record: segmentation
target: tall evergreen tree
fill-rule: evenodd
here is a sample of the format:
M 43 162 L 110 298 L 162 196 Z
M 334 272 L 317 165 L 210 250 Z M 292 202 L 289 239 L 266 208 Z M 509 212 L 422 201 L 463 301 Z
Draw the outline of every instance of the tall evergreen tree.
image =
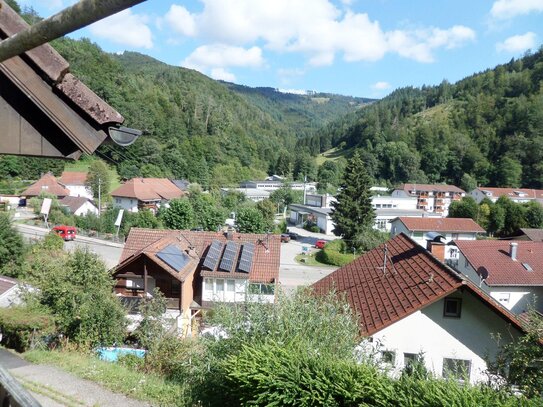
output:
M 337 202 L 332 203 L 333 208 L 331 214 L 332 219 L 335 224 L 334 234 L 342 236 L 349 246 L 355 246 L 355 241 L 364 231 L 368 231 L 373 226 L 375 215 L 371 202 L 371 179 L 368 174 L 358 151 L 356 151 L 348 162 L 346 166 L 340 187 L 340 191 L 337 196 Z

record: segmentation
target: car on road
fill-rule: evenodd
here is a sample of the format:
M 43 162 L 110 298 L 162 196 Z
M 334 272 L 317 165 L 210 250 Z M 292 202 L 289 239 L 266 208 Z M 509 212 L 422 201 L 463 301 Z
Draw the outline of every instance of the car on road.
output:
M 281 242 L 284 243 L 288 243 L 291 239 L 290 235 L 288 233 L 285 233 L 281 234 Z
M 327 242 L 328 241 L 320 239 L 316 241 L 315 246 L 315 247 L 319 249 L 323 249 Z
M 55 226 L 52 231 L 62 238 L 66 241 L 73 241 L 76 237 L 76 228 L 72 226 L 68 226 L 63 225 L 59 226 Z
M 290 239 L 294 240 L 298 240 L 300 237 L 301 236 L 297 233 L 293 232 L 288 232 L 287 234 L 289 235 Z

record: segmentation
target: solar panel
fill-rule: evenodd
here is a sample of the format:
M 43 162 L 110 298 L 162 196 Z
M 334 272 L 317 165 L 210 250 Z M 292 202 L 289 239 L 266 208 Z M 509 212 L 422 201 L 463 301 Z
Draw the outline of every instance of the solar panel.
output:
M 242 252 L 238 268 L 241 271 L 248 273 L 250 272 L 253 261 L 254 253 L 254 244 L 250 243 L 247 243 L 243 245 L 243 247 Z
M 216 267 L 223 249 L 223 245 L 219 240 L 214 240 L 209 248 L 208 252 L 204 261 L 203 266 L 213 271 Z
M 239 247 L 237 243 L 230 241 L 226 244 L 226 247 L 219 267 L 221 270 L 231 272 L 233 270 L 235 263 L 234 263 Z
M 166 247 L 155 255 L 171 267 L 176 271 L 179 272 L 187 265 L 190 260 L 189 256 L 176 246 L 172 244 Z

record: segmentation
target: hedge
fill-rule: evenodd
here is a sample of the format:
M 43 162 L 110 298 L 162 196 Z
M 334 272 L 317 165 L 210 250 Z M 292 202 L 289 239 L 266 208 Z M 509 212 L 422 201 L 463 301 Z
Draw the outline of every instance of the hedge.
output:
M 326 244 L 322 250 L 317 253 L 316 258 L 319 262 L 331 265 L 342 266 L 351 262 L 356 258 L 352 253 L 346 253 L 346 247 L 345 243 L 341 240 L 335 240 Z
M 2 344 L 19 352 L 23 352 L 31 348 L 35 340 L 40 340 L 44 337 L 55 333 L 55 325 L 53 317 L 43 311 L 39 311 L 28 307 L 21 306 L 10 308 L 0 308 L 0 330 L 2 334 Z

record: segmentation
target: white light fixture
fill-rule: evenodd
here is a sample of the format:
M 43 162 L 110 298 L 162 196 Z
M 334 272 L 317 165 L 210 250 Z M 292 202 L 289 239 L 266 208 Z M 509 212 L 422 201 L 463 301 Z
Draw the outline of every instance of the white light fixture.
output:
M 138 137 L 144 133 L 141 130 L 129 128 L 127 127 L 121 126 L 119 127 L 109 127 L 109 134 L 112 140 L 117 144 L 124 147 L 128 146 L 134 143 Z

